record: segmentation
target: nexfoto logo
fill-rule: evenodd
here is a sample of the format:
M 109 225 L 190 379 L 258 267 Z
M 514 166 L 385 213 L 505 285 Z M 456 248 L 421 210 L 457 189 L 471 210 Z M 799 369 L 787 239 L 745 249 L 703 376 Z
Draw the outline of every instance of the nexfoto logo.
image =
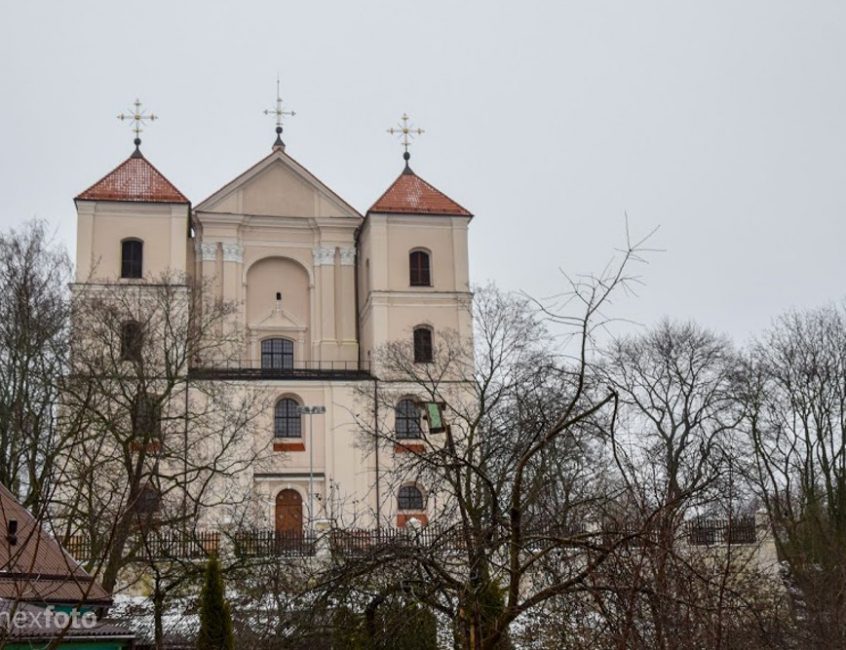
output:
M 42 609 L 27 608 L 18 610 L 13 613 L 8 611 L 0 612 L 0 628 L 8 630 L 21 627 L 47 629 L 64 629 L 69 627 L 79 629 L 91 629 L 97 625 L 97 618 L 93 611 L 81 613 L 75 608 L 68 612 L 60 611 L 55 611 L 53 605 Z

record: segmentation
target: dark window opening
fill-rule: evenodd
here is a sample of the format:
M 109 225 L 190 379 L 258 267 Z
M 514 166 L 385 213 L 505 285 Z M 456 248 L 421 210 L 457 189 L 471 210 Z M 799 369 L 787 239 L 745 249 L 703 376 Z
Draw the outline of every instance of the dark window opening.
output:
M 283 398 L 276 403 L 274 415 L 274 433 L 275 437 L 286 438 L 298 438 L 302 436 L 301 421 L 301 417 L 298 410 L 299 405 L 295 400 L 288 398 Z
M 143 256 L 143 243 L 139 240 L 126 240 L 122 242 L 121 258 L 122 262 L 121 267 L 121 278 L 142 278 Z
M 136 514 L 142 514 L 147 515 L 155 513 L 159 511 L 161 507 L 161 498 L 159 492 L 151 485 L 147 483 L 141 490 L 136 498 L 134 505 L 134 510 Z
M 431 286 L 430 262 L 430 258 L 429 254 L 423 251 L 414 251 L 410 253 L 409 261 L 410 269 L 410 286 Z
M 398 496 L 398 506 L 399 510 L 413 510 L 418 511 L 424 509 L 424 500 L 421 492 L 416 486 L 404 486 L 399 489 Z
M 414 355 L 414 361 L 417 363 L 429 363 L 433 361 L 432 333 L 430 329 L 424 327 L 420 327 L 415 329 L 413 333 Z
M 397 405 L 395 411 L 395 434 L 398 439 L 417 439 L 421 438 L 421 418 L 419 409 L 413 400 L 407 399 L 403 399 Z
M 293 369 L 294 365 L 294 348 L 293 341 L 287 339 L 277 338 L 262 341 L 261 346 L 261 365 L 262 369 Z
M 153 395 L 143 394 L 137 397 L 133 405 L 132 422 L 132 430 L 133 438 L 137 441 L 156 441 L 161 439 L 161 406 Z
M 121 345 L 120 356 L 121 360 L 140 361 L 143 341 L 142 327 L 137 321 L 130 321 L 123 324 L 121 328 Z

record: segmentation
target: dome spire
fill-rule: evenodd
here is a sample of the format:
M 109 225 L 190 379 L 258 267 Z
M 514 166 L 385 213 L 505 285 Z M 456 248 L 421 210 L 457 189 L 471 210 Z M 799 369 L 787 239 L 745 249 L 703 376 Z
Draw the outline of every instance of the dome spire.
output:
M 284 151 L 285 145 L 281 137 L 283 130 L 282 121 L 285 116 L 295 116 L 296 114 L 293 110 L 289 111 L 283 109 L 283 101 L 280 94 L 280 82 L 278 74 L 277 76 L 276 87 L 277 87 L 275 108 L 263 110 L 265 115 L 274 115 L 276 123 L 276 139 L 273 146 L 274 150 L 280 149 Z
M 132 108 L 126 113 L 117 114 L 117 118 L 122 121 L 130 121 L 132 125 L 132 130 L 135 134 L 134 143 L 136 148 L 131 157 L 142 157 L 140 150 L 141 139 L 140 135 L 143 130 L 142 127 L 148 122 L 152 122 L 158 120 L 158 116 L 152 113 L 148 113 L 143 109 L 140 99 L 136 98 Z
M 410 157 L 409 148 L 416 136 L 421 135 L 426 132 L 421 128 L 416 127 L 412 124 L 409 124 L 410 117 L 404 112 L 398 125 L 387 129 L 387 133 L 397 136 L 404 150 L 403 155 L 405 162 L 405 168 L 403 173 L 412 173 L 409 164 Z

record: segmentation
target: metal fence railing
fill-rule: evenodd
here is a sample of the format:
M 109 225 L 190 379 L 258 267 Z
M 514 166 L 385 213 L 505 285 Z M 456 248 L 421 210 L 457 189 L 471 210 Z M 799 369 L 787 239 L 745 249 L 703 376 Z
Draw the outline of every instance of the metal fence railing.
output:
M 189 533 L 157 531 L 142 541 L 131 539 L 137 559 L 203 559 L 222 550 L 224 545 L 229 545 L 235 554 L 242 557 L 312 556 L 321 545 L 334 554 L 350 557 L 379 553 L 383 549 L 438 549 L 458 551 L 466 548 L 469 533 L 459 526 L 431 526 L 419 528 L 336 529 L 319 532 L 290 532 L 267 529 L 244 529 L 224 534 L 218 531 L 196 531 Z M 565 526 L 527 527 L 523 534 L 526 550 L 552 543 L 567 547 L 579 547 L 585 544 L 619 544 L 621 539 L 629 547 L 640 547 L 658 542 L 654 531 L 629 528 L 601 527 L 590 531 L 582 524 Z M 683 541 L 693 546 L 754 544 L 758 539 L 755 517 L 745 517 L 732 520 L 716 519 L 695 519 L 684 522 L 681 532 Z M 92 546 L 89 539 L 78 535 L 63 540 L 65 549 L 78 560 L 91 560 Z M 506 531 L 494 529 L 489 531 L 475 531 L 495 545 L 505 543 L 507 539 Z
M 365 377 L 369 376 L 369 364 L 365 362 L 353 361 L 322 360 L 318 361 L 300 360 L 288 363 L 264 362 L 260 359 L 249 359 L 239 358 L 194 362 L 189 374 L 196 379 L 249 379 L 326 378 Z
M 754 544 L 757 540 L 757 530 L 754 515 L 730 520 L 726 519 L 708 519 L 700 518 L 685 522 L 688 543 L 696 546 L 722 544 L 732 545 L 745 544 Z
M 78 560 L 87 560 L 92 558 L 92 547 L 91 540 L 81 535 L 73 535 L 63 540 L 62 544 L 65 550 L 73 557 Z
M 130 538 L 128 547 L 135 549 L 135 556 L 139 559 L 153 559 L 157 560 L 176 559 L 183 560 L 204 559 L 220 551 L 221 535 L 219 531 L 193 531 L 189 533 L 175 532 L 159 532 L 147 535 L 142 539 L 134 536 Z M 80 561 L 94 559 L 95 550 L 90 538 L 82 535 L 74 535 L 63 540 L 63 546 L 71 556 Z
M 249 557 L 271 556 L 275 555 L 308 556 L 315 554 L 315 547 L 316 535 L 309 533 L 305 533 L 268 530 L 243 530 L 235 533 L 232 538 L 235 553 L 240 556 Z

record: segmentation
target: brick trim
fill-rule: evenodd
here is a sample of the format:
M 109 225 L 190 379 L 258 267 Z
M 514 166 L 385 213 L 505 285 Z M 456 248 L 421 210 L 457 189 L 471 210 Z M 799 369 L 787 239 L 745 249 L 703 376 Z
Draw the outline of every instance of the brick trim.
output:
M 401 513 L 397 514 L 397 528 L 405 528 L 408 521 L 413 518 L 418 520 L 424 525 L 428 525 L 428 515 L 422 512 L 416 513 L 411 512 L 409 513 Z
M 394 446 L 394 453 L 417 453 L 419 454 L 425 452 L 425 445 L 422 443 L 401 443 L 397 442 Z
M 304 442 L 280 442 L 274 441 L 273 446 L 273 451 L 282 452 L 300 452 L 305 451 L 305 447 Z
M 130 440 L 129 446 L 131 451 L 145 451 L 149 453 L 157 453 L 160 451 L 161 445 L 160 441 L 156 440 L 152 440 L 146 443 L 135 440 Z

